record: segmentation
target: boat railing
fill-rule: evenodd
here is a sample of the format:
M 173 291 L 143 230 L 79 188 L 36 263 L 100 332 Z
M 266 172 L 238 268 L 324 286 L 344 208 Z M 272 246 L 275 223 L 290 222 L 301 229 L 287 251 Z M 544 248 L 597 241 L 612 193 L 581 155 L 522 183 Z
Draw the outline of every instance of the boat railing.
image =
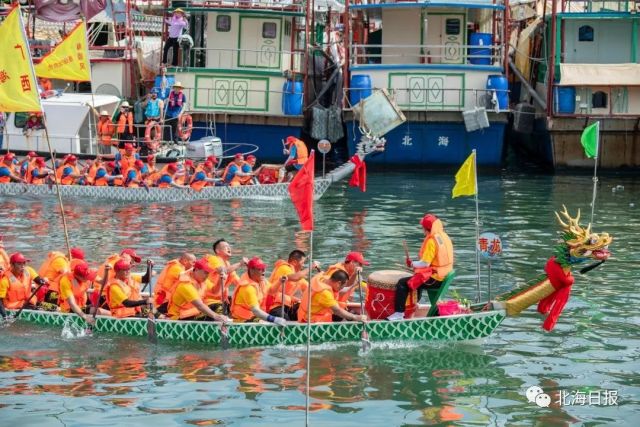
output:
M 585 12 L 589 13 L 598 12 L 638 12 L 640 8 L 640 1 L 618 0 L 590 0 L 586 1 L 582 0 L 565 0 L 563 3 L 563 12 L 574 13 L 581 13 Z
M 395 103 L 404 111 L 425 111 L 456 112 L 465 111 L 477 108 L 484 108 L 489 112 L 493 111 L 503 113 L 508 111 L 508 96 L 509 90 L 491 89 L 457 88 L 436 88 L 394 87 L 386 89 Z M 352 88 L 345 90 L 345 99 L 362 99 L 370 94 L 371 88 Z M 346 110 L 358 109 L 356 105 L 351 105 L 347 102 Z M 361 92 L 356 94 L 353 92 Z
M 305 4 L 304 0 L 187 0 L 173 3 L 180 3 L 182 8 L 196 8 L 200 9 L 213 8 L 245 9 L 262 10 L 273 10 L 291 12 L 297 12 L 302 13 L 305 9 Z
M 561 98 L 560 89 L 570 87 L 554 84 L 554 90 L 553 115 L 557 117 L 572 118 L 570 117 L 628 118 L 632 117 L 637 119 L 640 115 L 640 108 L 634 96 L 633 87 L 625 86 L 610 86 L 598 85 L 596 89 L 589 86 L 573 86 L 574 92 L 568 96 L 575 97 L 573 102 L 569 101 L 568 105 L 575 104 L 573 112 L 564 112 L 558 111 L 564 102 Z
M 458 65 L 462 64 L 472 66 L 501 64 L 503 56 L 503 47 L 499 45 L 452 45 L 448 44 L 436 45 L 354 44 L 351 48 L 351 65 L 402 64 L 437 64 Z
M 189 54 L 189 64 L 202 64 L 191 66 L 194 68 L 217 68 L 227 70 L 243 70 L 241 69 L 268 71 L 291 70 L 296 73 L 300 73 L 304 62 L 304 52 L 293 52 L 284 50 L 268 49 L 245 49 L 210 47 L 204 48 L 191 48 Z

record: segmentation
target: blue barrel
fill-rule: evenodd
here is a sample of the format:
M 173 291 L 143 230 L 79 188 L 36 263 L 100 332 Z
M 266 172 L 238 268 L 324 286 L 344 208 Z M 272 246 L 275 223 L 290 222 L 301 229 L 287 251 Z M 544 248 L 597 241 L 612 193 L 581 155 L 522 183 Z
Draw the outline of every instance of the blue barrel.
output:
M 499 110 L 508 110 L 509 106 L 509 102 L 508 81 L 506 77 L 502 75 L 489 75 L 487 80 L 486 89 L 489 91 L 495 91 L 498 101 L 498 106 Z
M 282 110 L 285 115 L 302 115 L 303 109 L 303 82 L 287 80 L 283 87 L 282 106 Z
M 576 91 L 575 87 L 569 86 L 556 86 L 554 90 L 554 105 L 556 113 L 573 114 L 576 108 Z
M 491 48 L 484 47 L 480 48 L 473 47 L 468 49 L 468 54 L 471 56 L 468 61 L 472 64 L 483 65 L 491 65 L 492 61 L 491 54 L 492 56 Z M 477 33 L 471 33 L 469 37 L 469 45 L 474 46 L 492 46 L 493 35 L 489 33 Z M 482 55 L 482 57 L 474 57 L 472 56 Z
M 355 106 L 362 99 L 369 97 L 372 93 L 372 86 L 371 79 L 369 75 L 352 75 L 351 79 L 349 95 L 350 105 Z

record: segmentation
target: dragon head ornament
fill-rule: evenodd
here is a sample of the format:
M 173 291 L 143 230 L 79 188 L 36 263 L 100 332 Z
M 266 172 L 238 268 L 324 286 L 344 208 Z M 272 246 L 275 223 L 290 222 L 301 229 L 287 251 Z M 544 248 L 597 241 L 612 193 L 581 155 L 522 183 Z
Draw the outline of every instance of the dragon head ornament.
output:
M 613 238 L 607 233 L 594 233 L 591 229 L 590 223 L 585 230 L 579 223 L 580 219 L 580 209 L 575 218 L 572 218 L 568 212 L 566 206 L 563 205 L 563 211 L 559 213 L 555 213 L 558 221 L 562 228 L 562 243 L 556 247 L 555 255 L 557 260 L 561 265 L 566 266 L 579 263 L 591 259 L 600 261 L 608 259 L 611 254 L 608 249 L 608 245 L 612 242 Z

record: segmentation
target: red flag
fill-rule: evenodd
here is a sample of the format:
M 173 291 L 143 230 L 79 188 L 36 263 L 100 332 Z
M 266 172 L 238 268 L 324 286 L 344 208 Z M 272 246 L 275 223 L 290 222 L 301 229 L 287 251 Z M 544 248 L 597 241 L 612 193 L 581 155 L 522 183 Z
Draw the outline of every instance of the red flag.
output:
M 357 155 L 355 155 L 349 160 L 356 165 L 352 176 L 348 184 L 353 187 L 359 187 L 362 192 L 366 192 L 366 165 L 364 161 Z
M 301 169 L 297 173 L 289 185 L 288 190 L 292 201 L 297 211 L 303 231 L 313 231 L 313 206 L 314 184 L 314 176 L 315 172 L 314 163 L 314 151 L 312 150 L 308 159 Z

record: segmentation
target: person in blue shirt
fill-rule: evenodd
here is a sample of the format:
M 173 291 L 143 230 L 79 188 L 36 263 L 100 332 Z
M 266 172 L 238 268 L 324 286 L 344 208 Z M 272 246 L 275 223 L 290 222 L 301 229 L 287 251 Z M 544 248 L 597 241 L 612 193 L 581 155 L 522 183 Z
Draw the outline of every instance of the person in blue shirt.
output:
M 166 172 L 162 173 L 156 184 L 157 187 L 164 188 L 172 187 L 179 188 L 188 188 L 190 187 L 179 184 L 175 181 L 175 176 L 178 171 L 178 167 L 176 163 L 172 163 L 167 166 Z
M 14 164 L 15 156 L 13 153 L 8 153 L 2 157 L 2 161 L 0 164 L 0 183 L 8 183 L 14 181 L 25 183 L 27 182 L 25 180 L 17 174 L 15 172 L 15 162 Z
M 171 126 L 171 136 L 174 141 L 178 141 L 178 137 L 177 132 L 179 116 L 183 113 L 186 107 L 187 100 L 183 92 L 184 88 L 180 82 L 175 82 L 165 102 L 165 111 L 164 118 L 167 124 Z M 171 138 L 164 138 L 168 140 Z

